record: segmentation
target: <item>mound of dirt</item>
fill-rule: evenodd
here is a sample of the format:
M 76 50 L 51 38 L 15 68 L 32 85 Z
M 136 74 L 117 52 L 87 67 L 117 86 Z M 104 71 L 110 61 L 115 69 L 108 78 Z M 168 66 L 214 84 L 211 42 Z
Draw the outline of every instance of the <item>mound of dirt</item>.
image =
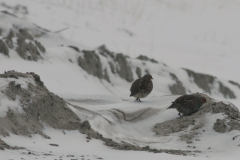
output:
M 0 81 L 7 84 L 0 89 L 0 105 L 1 109 L 7 108 L 6 114 L 4 116 L 0 116 L 0 134 L 4 136 L 9 136 L 9 132 L 18 135 L 30 136 L 33 134 L 39 134 L 46 138 L 51 138 L 41 132 L 43 128 L 45 124 L 54 128 L 59 129 L 72 130 L 76 130 L 80 128 L 81 121 L 75 114 L 71 109 L 69 109 L 64 100 L 56 95 L 48 91 L 48 89 L 46 88 L 38 75 L 32 72 L 28 73 L 21 73 L 13 71 L 9 71 L 3 74 L 0 74 Z M 15 104 L 15 108 L 13 107 Z
M 221 102 L 214 102 L 211 98 L 204 94 L 201 94 L 207 99 L 207 103 L 204 104 L 197 112 L 192 114 L 188 116 L 184 116 L 171 120 L 156 124 L 153 128 L 153 131 L 159 136 L 168 136 L 175 133 L 179 133 L 180 135 L 180 140 L 185 141 L 188 143 L 193 143 L 193 139 L 198 136 L 202 134 L 204 132 L 211 132 L 212 129 L 216 132 L 222 133 L 229 132 L 233 130 L 239 130 L 240 132 L 240 114 L 238 108 L 236 107 L 232 104 L 228 104 Z M 216 118 L 215 118 L 214 114 L 219 114 L 222 119 Z M 205 127 L 206 125 L 214 127 L 210 128 Z M 209 118 L 213 118 L 210 121 Z

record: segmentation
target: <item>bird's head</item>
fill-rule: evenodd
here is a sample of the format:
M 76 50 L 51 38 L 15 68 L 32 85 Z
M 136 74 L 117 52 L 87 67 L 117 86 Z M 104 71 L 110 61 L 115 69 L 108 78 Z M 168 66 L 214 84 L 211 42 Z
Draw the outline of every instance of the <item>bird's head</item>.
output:
M 149 79 L 153 79 L 151 75 L 150 74 L 146 74 L 143 78 Z
M 202 103 L 206 103 L 206 98 L 204 97 L 201 98 Z

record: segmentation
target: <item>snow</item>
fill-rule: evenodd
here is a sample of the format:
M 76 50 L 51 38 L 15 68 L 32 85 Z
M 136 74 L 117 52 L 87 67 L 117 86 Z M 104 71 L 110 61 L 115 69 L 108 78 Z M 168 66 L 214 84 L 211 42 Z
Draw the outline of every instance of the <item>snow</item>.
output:
M 22 72 L 34 72 L 40 75 L 41 79 L 49 90 L 75 105 L 88 109 L 90 112 L 81 112 L 70 106 L 69 107 L 81 117 L 90 121 L 91 126 L 104 136 L 119 141 L 124 140 L 130 143 L 157 148 L 186 149 L 187 144 L 179 141 L 176 136 L 161 138 L 155 136 L 151 129 L 154 124 L 176 118 L 178 113 L 174 110 L 165 109 L 176 96 L 163 96 L 171 94 L 167 86 L 174 83 L 169 76 L 168 72 L 176 73 L 180 77 L 183 84 L 193 91 L 204 92 L 187 78 L 187 73 L 180 69 L 182 67 L 219 77 L 224 84 L 236 93 L 237 100 L 227 100 L 234 104 L 240 109 L 240 91 L 226 82 L 230 79 L 239 82 L 239 46 L 240 36 L 239 32 L 240 22 L 239 1 L 235 0 L 228 1 L 218 0 L 184 0 L 180 1 L 170 0 L 113 0 L 109 1 L 81 0 L 77 1 L 69 0 L 14 0 L 2 1 L 9 5 L 21 4 L 27 6 L 29 14 L 16 13 L 23 20 L 17 20 L 16 18 L 8 19 L 2 16 L 0 24 L 4 29 L 2 35 L 7 35 L 12 23 L 19 28 L 31 28 L 33 33 L 38 34 L 38 28 L 30 22 L 52 31 L 57 31 L 67 27 L 71 27 L 59 34 L 51 33 L 38 39 L 47 49 L 43 59 L 37 62 L 25 61 L 18 56 L 15 51 L 10 50 L 10 58 L 0 55 L 0 73 L 9 70 L 14 70 Z M 206 134 L 197 147 L 205 152 L 194 157 L 190 156 L 179 156 L 162 153 L 156 154 L 147 152 L 114 150 L 104 145 L 102 141 L 93 139 L 86 143 L 86 136 L 78 131 L 64 131 L 56 130 L 46 126 L 44 132 L 52 138 L 46 139 L 37 134 L 30 138 L 14 135 L 0 138 L 10 145 L 26 147 L 22 150 L 10 150 L 0 151 L 0 159 L 31 159 L 35 158 L 42 159 L 64 159 L 68 160 L 76 158 L 95 159 L 100 158 L 112 160 L 124 159 L 128 160 L 137 159 L 194 159 L 198 160 L 209 159 L 236 159 L 240 157 L 237 149 L 238 141 L 230 143 L 231 139 L 236 133 L 232 130 L 228 135 L 216 136 L 214 131 Z M 81 54 L 65 46 L 73 45 L 82 49 L 93 49 L 105 43 L 110 50 L 127 54 L 133 58 L 142 54 L 165 63 L 170 67 L 147 63 L 143 65 L 137 60 L 131 58 L 132 66 L 140 65 L 149 69 L 153 74 L 154 89 L 150 96 L 141 103 L 134 103 L 133 99 L 129 97 L 129 83 L 122 79 L 110 74 L 110 78 L 114 81 L 113 85 L 88 74 L 77 65 L 77 58 Z M 119 110 L 132 115 L 146 111 L 146 117 L 134 123 L 127 121 L 118 122 L 112 113 Z M 4 117 L 9 106 L 18 113 L 24 113 L 19 106 L 18 100 L 14 101 L 7 99 L 0 91 L 1 105 L 0 116 Z M 27 88 L 27 83 L 35 83 L 29 78 L 27 82 L 20 79 L 13 79 L 17 84 L 21 84 L 23 88 Z M 216 90 L 212 96 L 215 99 L 227 101 Z M 1 91 L 10 81 L 0 81 Z M 111 120 L 115 125 L 108 124 L 104 118 Z M 207 150 L 209 146 L 215 149 L 212 153 Z M 58 143 L 58 147 L 48 145 Z M 91 111 L 99 114 L 94 116 Z M 72 154 L 76 157 L 66 157 Z M 0 10 L 7 10 L 1 6 Z M 29 151 L 37 155 L 28 154 Z M 103 68 L 109 67 L 106 63 Z M 210 117 L 209 122 L 215 117 Z M 217 115 L 220 119 L 223 115 Z M 49 157 L 43 154 L 51 154 Z

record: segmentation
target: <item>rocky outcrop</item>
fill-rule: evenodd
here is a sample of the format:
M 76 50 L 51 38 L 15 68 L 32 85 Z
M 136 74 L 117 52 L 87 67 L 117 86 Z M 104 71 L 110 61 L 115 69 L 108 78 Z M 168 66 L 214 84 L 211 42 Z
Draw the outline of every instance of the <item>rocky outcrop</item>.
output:
M 142 55 L 138 56 L 137 59 L 139 59 L 143 61 L 149 61 L 153 63 L 158 63 L 158 61 L 154 59 L 151 59 L 146 56 Z
M 8 30 L 5 29 L 7 28 L 0 28 L 1 31 L 7 32 L 0 41 L 0 53 L 2 53 L 7 56 L 9 56 L 9 50 L 14 50 L 20 55 L 18 56 L 22 57 L 23 59 L 36 61 L 39 59 L 43 59 L 42 58 L 41 54 L 45 53 L 45 48 L 41 43 L 36 40 L 37 37 L 44 35 L 46 31 L 38 27 L 31 24 L 33 26 L 29 26 L 29 28 L 25 28 L 20 25 L 22 24 L 9 24 L 13 26 L 12 28 L 8 28 Z M 14 20 L 19 20 L 19 18 L 11 14 L 10 14 L 6 11 L 7 12 L 2 12 L 1 11 L 0 16 Z M 17 10 L 20 7 L 16 7 Z
M 1 96 L 0 103 L 4 103 L 4 101 L 12 101 L 10 102 L 18 104 L 16 109 L 10 107 L 7 111 L 6 116 L 0 116 L 0 134 L 4 136 L 9 136 L 9 132 L 15 134 L 19 135 L 30 136 L 33 134 L 39 134 L 46 138 L 51 138 L 42 133 L 43 125 L 46 124 L 54 128 L 59 129 L 74 130 L 79 128 L 81 121 L 75 114 L 67 105 L 63 99 L 52 93 L 46 88 L 38 75 L 34 73 L 21 73 L 13 71 L 9 71 L 3 74 L 0 74 L 0 80 L 9 81 L 9 83 L 5 87 L 1 89 Z M 18 82 L 19 79 L 25 79 L 27 86 L 24 86 L 24 84 Z M 2 104 L 1 107 L 5 107 Z
M 120 76 L 121 78 L 125 79 L 129 82 L 132 82 L 133 80 L 133 74 L 131 69 L 128 63 L 127 59 L 124 55 L 120 53 L 121 54 L 117 54 L 115 60 L 117 63 L 117 72 Z
M 170 74 L 170 75 L 172 78 L 176 83 L 170 86 L 169 87 L 170 90 L 173 95 L 177 95 L 186 94 L 186 90 L 183 85 L 181 81 L 179 80 L 175 74 L 171 73 Z
M 211 91 L 214 87 L 214 83 L 218 83 L 219 86 L 218 90 L 221 94 L 222 93 L 225 98 L 232 98 L 232 99 L 236 98 L 236 97 L 234 93 L 231 89 L 226 86 L 224 86 L 224 84 L 218 80 L 217 79 L 216 77 L 210 75 L 199 73 L 193 71 L 188 69 L 184 69 L 188 74 L 189 77 L 194 79 L 194 81 L 198 87 L 211 94 L 212 91 Z
M 95 76 L 101 79 L 103 78 L 102 70 L 102 66 L 99 56 L 94 52 L 96 51 L 84 51 L 86 50 L 82 51 L 82 52 L 84 55 L 83 57 L 79 56 L 78 60 L 78 64 L 79 66 L 90 74 Z
M 7 46 L 4 41 L 0 39 L 0 53 L 5 54 L 3 55 L 9 56 L 9 50 Z

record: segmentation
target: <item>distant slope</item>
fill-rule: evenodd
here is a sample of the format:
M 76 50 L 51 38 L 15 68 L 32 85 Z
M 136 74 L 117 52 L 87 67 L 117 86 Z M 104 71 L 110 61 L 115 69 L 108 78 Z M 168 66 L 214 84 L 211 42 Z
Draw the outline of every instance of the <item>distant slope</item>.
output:
M 236 83 L 229 82 L 210 75 L 195 72 L 189 69 L 175 69 L 159 61 L 141 55 L 137 58 L 132 58 L 121 53 L 115 53 L 107 49 L 104 45 L 99 47 L 94 50 L 90 50 L 82 49 L 80 45 L 73 44 L 69 41 L 60 37 L 57 33 L 53 33 L 37 26 L 25 20 L 6 13 L 0 13 L 1 18 L 4 23 L 0 24 L 1 35 L 2 37 L 0 41 L 1 45 L 0 52 L 1 56 L 12 58 L 18 55 L 23 59 L 33 61 L 50 61 L 58 59 L 61 59 L 61 63 L 69 64 L 69 62 L 80 67 L 86 75 L 94 76 L 100 80 L 99 85 L 107 85 L 107 88 L 116 94 L 117 92 L 121 94 L 128 94 L 131 83 L 135 79 L 139 78 L 148 73 L 152 74 L 154 86 L 154 95 L 165 94 L 182 94 L 198 92 L 206 92 L 210 94 L 226 98 L 235 99 L 240 92 L 240 90 Z M 42 45 L 41 43 L 46 43 L 45 41 L 53 42 L 56 38 L 59 45 L 54 44 L 47 46 Z M 79 80 L 80 84 L 85 80 Z M 119 91 L 116 92 L 116 86 Z

